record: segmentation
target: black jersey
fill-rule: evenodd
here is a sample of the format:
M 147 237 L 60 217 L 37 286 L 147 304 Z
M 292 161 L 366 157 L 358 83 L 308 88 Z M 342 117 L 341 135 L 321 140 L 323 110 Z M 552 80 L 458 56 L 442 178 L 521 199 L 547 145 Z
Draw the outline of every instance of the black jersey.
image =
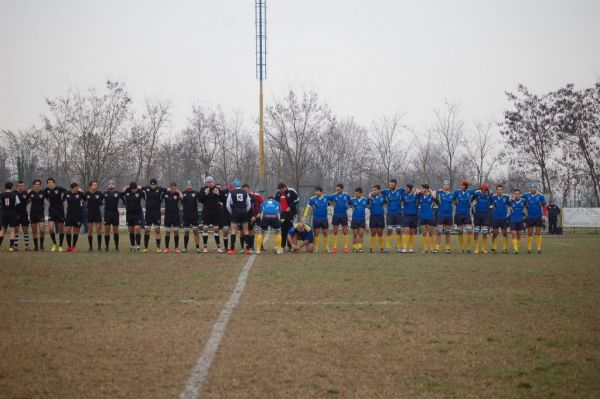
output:
M 190 191 L 187 190 L 183 191 L 183 197 L 182 201 L 183 205 L 183 211 L 184 215 L 198 215 L 198 211 L 199 209 L 198 205 L 200 196 L 198 192 L 192 190 Z
M 65 200 L 67 204 L 67 214 L 71 217 L 80 217 L 82 214 L 82 206 L 84 199 L 84 193 L 80 191 L 76 193 L 69 191 L 65 195 Z
M 100 215 L 100 209 L 104 196 L 102 192 L 98 191 L 94 193 L 87 191 L 84 195 L 85 200 L 87 209 L 88 215 Z
M 232 191 L 228 193 L 227 202 L 227 208 L 232 210 L 236 209 L 240 209 L 248 212 L 251 208 L 251 200 L 249 195 L 243 189 L 237 188 Z
M 65 188 L 56 186 L 54 189 L 46 188 L 44 189 L 44 193 L 49 203 L 49 211 L 55 211 L 64 212 L 64 196 L 67 191 Z
M 18 214 L 27 217 L 27 209 L 28 199 L 29 197 L 27 191 L 23 190 L 25 191 L 15 191 L 15 192 L 19 199 L 19 203 L 16 208 Z
M 125 206 L 127 212 L 132 214 L 137 213 L 142 214 L 142 209 L 141 202 L 145 197 L 143 191 L 139 190 L 134 192 L 128 189 L 122 194 L 122 199 Z
M 225 201 L 222 201 L 221 192 L 218 188 L 214 187 L 211 189 L 207 186 L 205 186 L 200 189 L 200 201 L 203 205 L 203 210 L 205 211 L 216 210 L 220 210 Z
M 19 197 L 15 191 L 11 191 L 9 192 L 4 192 L 0 194 L 1 203 L 2 203 L 3 212 L 16 212 L 17 208 L 20 203 Z
M 119 200 L 121 199 L 122 193 L 116 190 L 107 190 L 103 195 L 105 213 L 117 213 L 118 211 Z
M 147 211 L 152 210 L 160 210 L 161 206 L 166 190 L 163 188 L 158 187 L 154 189 L 146 186 L 142 188 L 145 196 L 145 206 Z
M 179 215 L 179 204 L 180 200 L 179 193 L 175 192 L 168 191 L 164 194 L 165 210 L 165 215 L 169 214 L 172 215 Z
M 40 217 L 43 216 L 44 212 L 45 202 L 45 196 L 43 190 L 38 191 L 40 192 L 30 191 L 28 194 L 29 201 L 31 202 L 30 211 L 31 216 L 36 216 Z

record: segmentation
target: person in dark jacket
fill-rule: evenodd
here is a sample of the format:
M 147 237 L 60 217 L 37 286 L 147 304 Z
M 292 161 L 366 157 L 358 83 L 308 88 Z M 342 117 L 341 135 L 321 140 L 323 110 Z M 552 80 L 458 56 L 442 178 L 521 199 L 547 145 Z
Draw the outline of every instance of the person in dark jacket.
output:
M 294 218 L 297 214 L 297 209 L 299 202 L 299 197 L 297 192 L 292 188 L 287 187 L 287 185 L 283 183 L 279 183 L 277 187 L 278 191 L 274 194 L 274 199 L 280 203 L 281 213 L 282 243 L 282 248 L 285 248 L 286 244 L 289 249 L 291 249 L 291 243 L 287 242 L 288 231 L 293 227 Z
M 549 234 L 558 234 L 557 228 L 558 218 L 561 212 L 561 210 L 556 204 L 553 200 L 548 207 L 549 232 Z

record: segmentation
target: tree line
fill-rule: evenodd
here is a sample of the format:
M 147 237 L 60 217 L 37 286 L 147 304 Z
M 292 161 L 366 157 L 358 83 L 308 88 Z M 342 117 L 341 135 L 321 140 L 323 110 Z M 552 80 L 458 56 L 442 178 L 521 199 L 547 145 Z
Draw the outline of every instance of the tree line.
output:
M 296 188 L 305 200 L 317 183 L 331 190 L 341 181 L 348 189 L 359 186 L 366 188 L 374 183 L 386 184 L 392 178 L 437 186 L 447 178 L 454 187 L 465 178 L 477 185 L 483 182 L 504 184 L 506 189 L 524 188 L 529 181 L 539 181 L 543 192 L 559 199 L 563 206 L 600 206 L 600 80 L 593 87 L 580 89 L 570 84 L 550 93 L 534 94 L 521 84 L 515 93 L 507 92 L 507 108 L 501 121 L 466 121 L 459 103 L 447 101 L 433 111 L 428 126 L 421 128 L 410 127 L 400 113 L 375 118 L 369 125 L 361 125 L 351 117 L 340 117 L 313 91 L 289 90 L 285 96 L 275 99 L 266 108 L 265 120 L 267 176 L 267 191 L 271 192 L 280 180 Z M 256 188 L 258 184 L 258 151 L 256 122 L 245 120 L 241 112 L 229 112 L 218 106 L 192 106 L 185 128 L 175 131 L 171 125 L 172 104 L 166 100 L 146 99 L 141 111 L 134 111 L 133 102 L 122 82 L 108 81 L 101 92 L 93 88 L 83 92 L 71 90 L 55 98 L 46 99 L 47 109 L 38 123 L 29 128 L 17 131 L 3 130 L 0 144 L 0 181 L 23 180 L 30 182 L 37 177 L 55 176 L 60 183 L 97 181 L 102 185 L 112 178 L 123 184 L 133 181 L 144 183 L 154 176 L 165 185 L 171 182 L 182 184 L 189 180 L 198 188 L 209 175 L 224 183 L 237 178 Z

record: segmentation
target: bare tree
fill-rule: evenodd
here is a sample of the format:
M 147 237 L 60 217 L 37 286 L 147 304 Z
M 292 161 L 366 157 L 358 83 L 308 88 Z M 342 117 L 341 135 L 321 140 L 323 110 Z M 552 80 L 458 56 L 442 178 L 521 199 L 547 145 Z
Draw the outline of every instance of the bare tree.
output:
M 474 176 L 478 184 L 489 181 L 490 174 L 497 162 L 499 157 L 499 153 L 496 142 L 494 138 L 494 133 L 493 129 L 496 124 L 490 121 L 484 122 L 479 121 L 475 123 L 475 131 L 465 141 L 466 157 L 470 165 L 474 171 Z
M 410 148 L 410 144 L 403 144 L 401 140 L 401 136 L 405 127 L 401 122 L 403 117 L 397 113 L 390 117 L 384 116 L 378 121 L 374 121 L 369 139 L 372 147 L 377 153 L 372 166 L 372 175 L 382 183 L 386 183 L 398 173 L 402 173 L 406 179 L 406 168 L 408 161 L 410 152 L 400 150 L 403 148 Z
M 443 110 L 434 110 L 435 120 L 434 125 L 431 130 L 435 135 L 441 146 L 443 156 L 442 161 L 447 177 L 450 181 L 451 187 L 455 183 L 457 175 L 457 160 L 461 154 L 460 150 L 464 139 L 464 121 L 461 116 L 460 106 L 456 103 L 446 102 Z

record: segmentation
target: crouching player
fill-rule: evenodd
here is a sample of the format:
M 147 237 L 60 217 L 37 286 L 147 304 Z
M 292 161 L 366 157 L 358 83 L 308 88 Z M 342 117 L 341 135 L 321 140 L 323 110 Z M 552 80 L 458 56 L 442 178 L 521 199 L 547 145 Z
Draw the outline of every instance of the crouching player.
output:
M 434 230 L 436 223 L 433 210 L 433 204 L 438 202 L 434 192 L 432 193 L 428 184 L 421 184 L 421 191 L 418 195 L 419 213 L 419 219 L 422 231 L 423 248 L 422 253 L 428 253 L 428 249 L 434 252 Z
M 367 198 L 363 197 L 363 191 L 361 187 L 355 188 L 355 197 L 350 200 L 350 205 L 353 209 L 352 214 L 351 228 L 353 233 L 353 252 L 363 253 L 363 237 L 366 226 L 366 209 L 368 206 L 369 202 Z
M 304 223 L 297 223 L 289 230 L 287 240 L 292 246 L 292 250 L 297 253 L 304 247 L 308 253 L 314 252 L 314 247 L 313 240 L 314 242 L 313 230 L 308 224 Z
M 513 254 L 518 254 L 520 245 L 521 237 L 521 232 L 523 228 L 524 214 L 527 207 L 527 203 L 521 198 L 521 192 L 519 189 L 515 189 L 513 195 L 509 201 L 510 217 L 510 227 L 513 249 Z
M 261 212 L 259 213 L 258 218 L 260 219 L 256 245 L 256 253 L 260 255 L 264 240 L 264 232 L 271 228 L 276 231 L 275 246 L 274 248 L 278 254 L 282 254 L 283 250 L 281 246 L 282 242 L 281 229 L 281 215 L 279 202 L 275 201 L 273 197 L 269 196 L 267 201 L 262 204 Z

